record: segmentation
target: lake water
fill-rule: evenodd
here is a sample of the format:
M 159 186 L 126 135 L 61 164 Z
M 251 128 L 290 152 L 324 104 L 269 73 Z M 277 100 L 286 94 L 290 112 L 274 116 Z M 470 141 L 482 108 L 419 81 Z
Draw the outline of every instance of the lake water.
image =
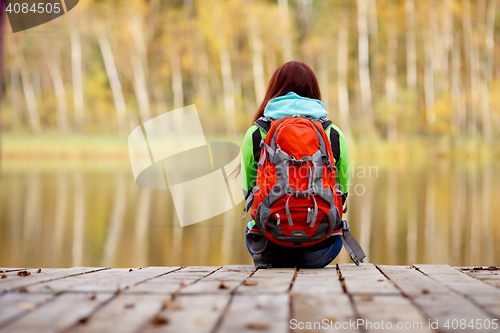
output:
M 185 227 L 180 227 L 169 191 L 140 189 L 135 183 L 128 163 L 106 164 L 90 163 L 65 165 L 61 163 L 24 163 L 4 162 L 0 167 L 0 267 L 53 267 L 86 266 L 141 267 L 156 265 L 215 265 L 252 263 L 244 242 L 244 233 L 247 220 L 241 221 L 243 203 L 223 214 L 206 221 Z M 348 218 L 353 233 L 368 254 L 367 261 L 379 264 L 405 265 L 415 263 L 462 265 L 500 265 L 500 162 L 486 164 L 441 162 L 434 165 L 364 168 L 358 164 L 353 170 Z M 344 249 L 334 263 L 351 262 Z

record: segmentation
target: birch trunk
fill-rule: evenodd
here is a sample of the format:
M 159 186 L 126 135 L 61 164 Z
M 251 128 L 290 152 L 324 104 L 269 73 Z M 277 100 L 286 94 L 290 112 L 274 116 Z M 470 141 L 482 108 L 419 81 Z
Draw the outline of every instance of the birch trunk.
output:
M 488 144 L 492 143 L 491 117 L 490 112 L 490 104 L 489 85 L 492 80 L 494 49 L 494 35 L 495 21 L 496 7 L 497 3 L 496 0 L 490 0 L 488 5 L 486 22 L 485 33 L 485 46 L 486 44 L 485 58 L 483 62 L 483 69 L 484 73 L 481 87 L 482 115 L 482 125 L 484 141 Z
M 8 64 L 10 75 L 10 83 L 9 92 L 10 102 L 13 108 L 16 118 L 19 118 L 21 115 L 21 110 L 22 108 L 20 104 L 21 97 L 20 96 L 20 90 L 21 80 L 19 70 L 15 60 L 16 59 L 15 54 L 13 50 L 13 46 L 9 44 L 8 50 L 9 60 Z
M 372 130 L 373 128 L 373 120 L 372 101 L 370 77 L 369 64 L 369 51 L 368 28 L 368 16 L 367 14 L 368 0 L 357 0 L 358 10 L 357 16 L 358 30 L 359 37 L 358 38 L 358 48 L 359 74 L 361 98 L 366 128 Z
M 96 31 L 101 52 L 104 62 L 106 71 L 112 92 L 115 108 L 117 113 L 119 134 L 124 137 L 127 133 L 127 111 L 122 88 L 116 68 L 113 54 L 111 49 L 109 40 L 105 33 L 101 28 Z
M 426 121 L 428 125 L 433 125 L 436 120 L 434 111 L 435 99 L 434 79 L 433 62 L 433 56 L 434 54 L 432 48 L 432 35 L 430 29 L 425 38 L 424 46 L 425 60 L 424 83 L 425 111 Z
M 27 109 L 31 127 L 33 133 L 37 135 L 41 133 L 41 127 L 38 108 L 37 106 L 35 93 L 28 68 L 21 55 L 19 59 L 20 63 L 20 70 L 23 88 L 24 93 L 26 102 Z
M 453 41 L 453 0 L 445 0 L 443 7 L 443 28 L 442 37 L 443 51 L 441 63 L 441 70 L 443 74 L 442 85 L 444 91 L 450 91 L 450 73 L 449 69 L 450 67 L 449 60 L 450 56 L 450 52 Z
M 337 75 L 338 97 L 340 121 L 342 129 L 347 139 L 352 139 L 352 135 L 350 121 L 349 98 L 347 85 L 348 63 L 349 54 L 348 45 L 348 35 L 347 22 L 343 22 L 339 27 L 338 47 L 337 48 L 338 53 L 337 60 Z
M 290 35 L 290 24 L 289 11 L 288 0 L 278 0 L 279 10 L 279 18 L 281 29 L 281 39 L 283 60 L 284 62 L 288 61 L 293 60 L 292 45 Z
M 389 141 L 395 141 L 397 138 L 397 121 L 396 123 L 397 116 L 395 113 L 396 108 L 395 107 L 397 95 L 397 67 L 396 63 L 397 47 L 397 38 L 396 31 L 397 33 L 396 18 L 396 8 L 390 8 L 389 18 L 390 24 L 388 44 L 388 51 L 387 56 L 388 60 L 387 73 L 385 85 L 386 91 L 386 96 L 388 103 L 390 112 L 387 127 L 387 137 Z
M 474 51 L 472 41 L 472 34 L 471 11 L 470 0 L 462 0 L 462 21 L 464 32 L 464 51 L 466 59 L 467 74 L 470 79 L 468 83 L 468 101 L 467 105 L 468 117 L 467 121 L 468 127 L 467 127 L 469 134 L 475 134 L 477 130 L 476 119 L 474 112 L 474 108 L 476 107 L 475 99 L 475 95 L 477 91 L 475 62 Z
M 465 127 L 466 117 L 466 107 L 462 100 L 462 93 L 461 70 L 461 54 L 459 45 L 455 44 L 453 47 L 452 56 L 452 73 L 451 77 L 452 91 L 452 96 L 454 108 L 454 124 L 459 132 Z
M 143 37 L 144 32 L 141 19 L 137 17 L 133 17 L 128 21 L 130 31 L 134 41 L 134 50 L 131 56 L 131 61 L 134 79 L 134 91 L 138 102 L 141 121 L 143 123 L 151 118 L 151 110 L 148 90 L 147 85 L 147 68 L 148 68 L 145 45 Z
M 329 93 L 330 91 L 328 73 L 328 52 L 325 48 L 318 56 L 319 72 L 318 74 L 321 87 L 322 95 L 322 100 L 326 108 L 326 110 L 330 110 L 330 104 Z
M 231 135 L 235 133 L 235 111 L 234 88 L 233 76 L 232 75 L 231 60 L 226 36 L 222 25 L 220 9 L 216 7 L 213 12 L 214 24 L 215 31 L 218 37 L 219 51 L 219 58 L 221 66 L 221 71 L 223 87 L 226 127 L 227 133 Z
M 70 31 L 71 52 L 72 66 L 73 92 L 73 96 L 74 114 L 76 126 L 81 129 L 84 123 L 84 108 L 83 85 L 82 62 L 82 57 L 81 44 L 80 33 L 78 29 L 75 25 L 72 25 Z
M 184 105 L 184 95 L 182 75 L 181 62 L 179 55 L 176 50 L 171 50 L 171 58 L 172 84 L 174 109 L 182 108 Z
M 210 109 L 212 105 L 212 98 L 210 94 L 210 90 L 209 77 L 210 76 L 209 69 L 209 62 L 204 39 L 203 35 L 200 32 L 198 39 L 199 39 L 198 48 L 197 55 L 198 53 L 198 66 L 200 72 L 198 76 L 198 84 L 201 97 L 203 105 Z
M 66 93 L 60 71 L 56 61 L 55 62 L 54 57 L 47 58 L 49 70 L 57 101 L 57 122 L 59 131 L 63 133 L 67 133 L 69 129 L 67 119 L 67 102 Z
M 251 45 L 252 59 L 252 68 L 254 80 L 254 87 L 256 104 L 259 104 L 263 100 L 265 93 L 264 69 L 263 58 L 263 45 L 257 20 L 251 19 L 249 23 L 249 36 Z
M 415 24 L 415 5 L 414 0 L 406 0 L 405 5 L 407 26 L 406 33 L 406 53 L 407 57 L 406 61 L 407 65 L 407 89 L 416 95 L 417 79 L 417 56 L 416 47 Z

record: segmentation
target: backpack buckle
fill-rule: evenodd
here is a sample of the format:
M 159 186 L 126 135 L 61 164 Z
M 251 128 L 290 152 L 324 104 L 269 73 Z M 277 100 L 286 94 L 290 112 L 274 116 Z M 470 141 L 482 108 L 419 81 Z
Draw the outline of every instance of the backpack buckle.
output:
M 298 160 L 292 157 L 291 161 L 290 159 L 290 163 L 293 167 L 294 166 L 298 165 L 301 166 L 306 162 L 302 160 Z

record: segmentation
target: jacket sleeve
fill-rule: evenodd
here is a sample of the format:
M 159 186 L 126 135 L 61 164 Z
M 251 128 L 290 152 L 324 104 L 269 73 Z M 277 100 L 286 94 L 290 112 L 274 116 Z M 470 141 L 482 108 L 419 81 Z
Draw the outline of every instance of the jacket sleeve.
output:
M 241 181 L 244 194 L 246 199 L 248 193 L 253 187 L 255 185 L 257 172 L 257 162 L 254 156 L 253 138 L 252 137 L 254 132 L 260 129 L 254 124 L 247 132 L 244 138 L 241 150 Z
M 337 181 L 340 185 L 342 192 L 347 193 L 349 190 L 349 185 L 350 173 L 349 166 L 350 162 L 349 159 L 349 155 L 347 143 L 344 135 L 340 129 L 336 125 L 332 124 L 327 131 L 328 136 L 330 136 L 330 131 L 333 130 L 337 131 L 339 135 L 340 155 L 338 161 L 336 161 L 337 175 Z

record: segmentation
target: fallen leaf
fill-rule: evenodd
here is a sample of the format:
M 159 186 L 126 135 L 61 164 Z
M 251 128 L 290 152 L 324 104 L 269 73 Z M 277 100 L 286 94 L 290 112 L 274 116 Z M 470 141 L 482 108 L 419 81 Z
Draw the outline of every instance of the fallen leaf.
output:
M 2 274 L 1 277 L 3 279 L 9 277 L 5 274 Z
M 17 290 L 21 293 L 28 293 L 28 291 L 26 287 L 21 287 Z
M 17 307 L 22 310 L 27 310 L 32 311 L 36 309 L 34 308 L 36 308 L 34 304 L 28 303 L 19 303 L 18 302 Z
M 386 281 L 383 279 L 380 279 L 376 281 L 381 282 Z
M 258 284 L 258 282 L 256 281 L 250 281 L 246 280 L 244 283 L 244 285 L 249 286 L 254 286 Z
M 134 269 L 129 269 L 129 272 L 132 272 L 133 270 Z
M 250 329 L 259 330 L 267 330 L 269 329 L 269 325 L 268 324 L 258 323 L 248 323 L 246 326 L 246 328 Z
M 422 294 L 428 294 L 431 292 L 429 290 L 425 289 L 423 289 L 422 292 Z
M 23 271 L 21 271 L 16 274 L 19 276 L 27 276 L 31 274 L 31 273 L 25 270 Z
M 330 323 L 334 323 L 338 322 L 338 319 L 335 317 L 330 317 L 332 318 L 328 318 L 328 320 Z
M 155 326 L 165 325 L 168 324 L 169 320 L 161 316 L 157 315 L 151 320 L 151 324 Z
M 90 296 L 89 299 L 89 300 L 93 301 L 91 300 L 96 300 L 96 295 L 94 294 Z
M 219 289 L 229 289 L 229 287 L 228 287 L 223 283 L 221 282 L 218 288 Z
M 186 285 L 184 282 L 180 282 L 179 284 L 179 288 L 183 288 L 187 286 Z
M 135 304 L 131 303 L 128 303 L 124 305 L 124 308 L 127 309 L 131 309 L 135 307 Z
M 366 301 L 365 302 L 371 301 L 373 300 L 373 296 L 369 295 L 362 295 L 358 298 L 362 301 Z
M 172 301 L 173 300 L 166 300 L 162 302 L 164 303 L 163 304 L 164 308 L 175 310 L 181 310 L 183 309 L 181 305 Z
M 40 267 L 37 272 L 37 273 L 41 273 L 42 271 Z

